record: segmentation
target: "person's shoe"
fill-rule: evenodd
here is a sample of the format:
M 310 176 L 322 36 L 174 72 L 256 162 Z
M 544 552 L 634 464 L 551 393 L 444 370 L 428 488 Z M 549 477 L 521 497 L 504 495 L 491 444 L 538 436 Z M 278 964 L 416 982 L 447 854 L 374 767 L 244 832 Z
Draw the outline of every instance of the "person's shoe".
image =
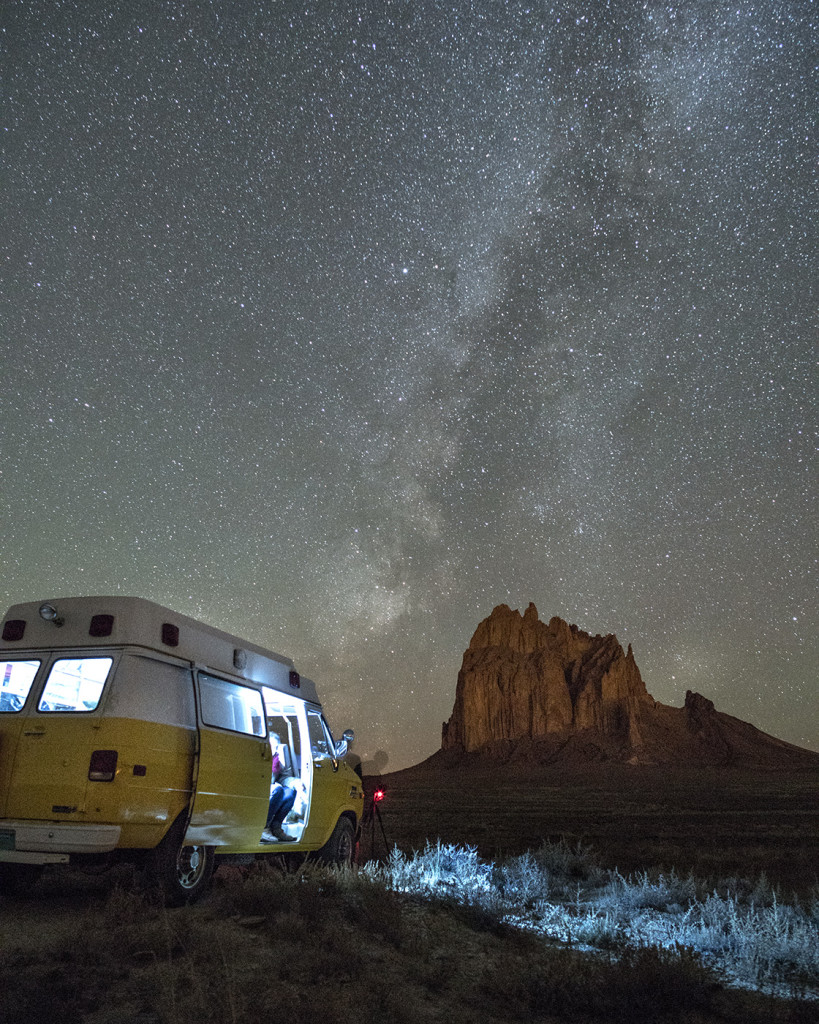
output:
M 266 843 L 273 843 L 278 841 L 276 835 L 270 830 L 266 828 L 263 832 L 261 836 L 261 842 Z
M 277 841 L 282 842 L 295 842 L 295 837 L 286 832 L 281 825 L 276 825 L 271 828 L 270 831 Z

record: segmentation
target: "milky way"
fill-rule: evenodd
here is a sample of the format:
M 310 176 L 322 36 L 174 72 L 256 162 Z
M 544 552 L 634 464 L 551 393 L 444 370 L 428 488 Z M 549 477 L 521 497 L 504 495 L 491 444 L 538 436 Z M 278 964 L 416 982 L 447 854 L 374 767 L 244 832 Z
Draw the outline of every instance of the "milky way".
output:
M 5 101 L 2 112 L 5 226 L 2 231 L 2 587 L 5 604 L 75 594 L 127 593 L 150 598 L 291 656 L 316 679 L 335 728 L 354 726 L 364 758 L 382 748 L 398 768 L 432 753 L 451 709 L 460 658 L 477 623 L 502 601 L 630 642 L 651 694 L 676 706 L 694 688 L 725 710 L 795 743 L 819 749 L 814 493 L 816 286 L 816 5 L 812 3 L 606 3 L 433 2 L 87 3 L 36 0 L 4 4 L 0 20 Z

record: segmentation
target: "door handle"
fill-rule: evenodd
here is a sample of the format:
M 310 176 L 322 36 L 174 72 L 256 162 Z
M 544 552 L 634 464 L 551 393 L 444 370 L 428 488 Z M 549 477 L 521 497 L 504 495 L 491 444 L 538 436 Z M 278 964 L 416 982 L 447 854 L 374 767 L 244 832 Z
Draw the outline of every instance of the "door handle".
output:
M 25 736 L 45 736 L 45 729 L 40 729 L 38 730 L 25 730 L 24 733 Z

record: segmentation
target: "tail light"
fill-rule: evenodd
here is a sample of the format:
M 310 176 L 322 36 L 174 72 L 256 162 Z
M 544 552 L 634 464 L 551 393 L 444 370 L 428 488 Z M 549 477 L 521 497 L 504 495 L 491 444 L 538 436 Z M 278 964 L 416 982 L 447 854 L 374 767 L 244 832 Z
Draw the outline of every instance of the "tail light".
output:
M 118 755 L 117 750 L 94 750 L 91 756 L 89 767 L 88 776 L 89 780 L 107 782 L 113 780 L 116 774 Z
M 374 791 L 373 796 L 373 803 L 376 804 L 382 802 L 384 798 L 384 793 L 383 789 L 379 788 Z

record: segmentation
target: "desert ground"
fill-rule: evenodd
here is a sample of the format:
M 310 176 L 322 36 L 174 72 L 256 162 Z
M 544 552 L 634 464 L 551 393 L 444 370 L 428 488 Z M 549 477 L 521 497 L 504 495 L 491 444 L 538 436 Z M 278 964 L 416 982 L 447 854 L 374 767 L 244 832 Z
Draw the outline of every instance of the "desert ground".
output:
M 487 763 L 476 755 L 448 762 L 440 756 L 413 768 L 366 780 L 370 790 L 380 784 L 386 796 L 379 806 L 384 833 L 376 822 L 363 834 L 362 856 L 383 856 L 384 839 L 404 850 L 422 849 L 427 839 L 477 846 L 479 855 L 491 858 L 516 854 L 562 837 L 591 846 L 605 866 L 628 872 L 653 868 L 695 874 L 703 878 L 735 876 L 753 878 L 764 872 L 771 883 L 803 894 L 819 883 L 819 769 L 789 769 L 673 768 L 606 763 L 577 767 Z

